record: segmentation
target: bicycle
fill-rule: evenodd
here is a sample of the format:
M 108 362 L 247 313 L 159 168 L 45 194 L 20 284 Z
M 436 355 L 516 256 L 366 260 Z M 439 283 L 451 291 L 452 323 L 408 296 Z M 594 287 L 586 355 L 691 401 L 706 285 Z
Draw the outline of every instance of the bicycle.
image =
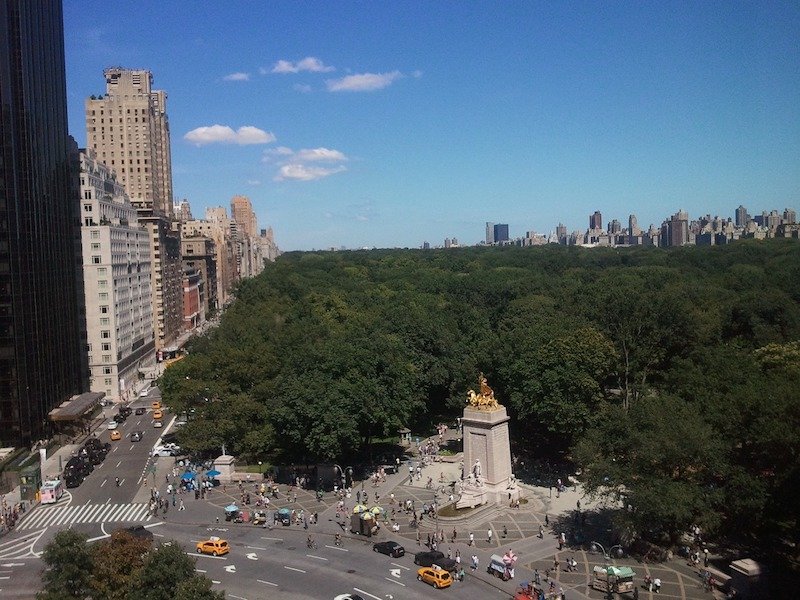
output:
M 315 540 L 310 539 L 308 540 L 307 541 L 307 548 L 310 549 L 315 549 L 315 551 L 318 547 L 317 544 Z

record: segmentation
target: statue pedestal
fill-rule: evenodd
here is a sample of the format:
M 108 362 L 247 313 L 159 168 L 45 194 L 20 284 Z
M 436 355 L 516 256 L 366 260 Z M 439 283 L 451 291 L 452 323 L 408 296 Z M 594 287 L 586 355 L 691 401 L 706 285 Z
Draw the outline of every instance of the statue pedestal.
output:
M 235 457 L 230 455 L 221 455 L 214 460 L 213 468 L 221 473 L 217 478 L 222 481 L 226 481 L 230 482 L 232 480 L 232 476 L 235 470 Z
M 456 508 L 473 507 L 490 502 L 500 503 L 516 500 L 519 495 L 512 473 L 507 410 L 501 405 L 491 409 L 480 409 L 470 406 L 465 408 L 462 420 L 463 429 L 464 471 L 465 478 L 472 474 L 477 482 L 473 485 L 466 479 L 466 485 L 462 486 L 462 495 L 456 504 Z

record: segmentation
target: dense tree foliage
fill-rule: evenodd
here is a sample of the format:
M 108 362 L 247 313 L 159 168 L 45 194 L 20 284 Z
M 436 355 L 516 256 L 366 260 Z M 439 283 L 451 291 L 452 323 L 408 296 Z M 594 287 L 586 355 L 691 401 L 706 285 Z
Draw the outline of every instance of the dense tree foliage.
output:
M 745 241 L 722 247 L 588 249 L 551 246 L 536 248 L 471 248 L 440 251 L 389 250 L 285 254 L 256 278 L 241 283 L 220 327 L 190 344 L 188 358 L 169 368 L 162 381 L 166 402 L 174 409 L 195 415 L 179 434 L 183 446 L 197 452 L 215 452 L 222 444 L 245 459 L 298 461 L 343 461 L 364 453 L 373 439 L 393 435 L 401 425 L 420 431 L 441 417 L 457 415 L 479 371 L 486 373 L 499 398 L 510 410 L 516 442 L 553 452 L 569 452 L 583 472 L 589 490 L 625 501 L 627 525 L 637 533 L 662 532 L 671 535 L 693 522 L 745 532 L 772 531 L 798 539 L 798 518 L 792 502 L 800 485 L 798 462 L 800 419 L 800 244 L 793 240 Z
M 172 600 L 176 598 L 184 600 L 224 600 L 225 594 L 211 589 L 211 580 L 196 573 L 194 562 L 175 541 L 165 543 L 153 548 L 150 540 L 134 536 L 124 531 L 117 531 L 106 540 L 89 545 L 86 536 L 73 530 L 65 530 L 58 533 L 46 546 L 42 557 L 46 567 L 43 577 L 44 589 L 37 594 L 39 600 L 55 600 L 92 598 L 96 600 Z

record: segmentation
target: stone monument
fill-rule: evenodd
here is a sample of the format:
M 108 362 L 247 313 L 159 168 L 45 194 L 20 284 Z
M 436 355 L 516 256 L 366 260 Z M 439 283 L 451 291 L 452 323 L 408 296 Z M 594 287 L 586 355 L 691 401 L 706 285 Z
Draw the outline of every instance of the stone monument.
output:
M 456 504 L 456 508 L 473 507 L 490 502 L 498 503 L 515 501 L 520 496 L 511 468 L 511 458 L 508 425 L 509 419 L 505 407 L 498 403 L 484 375 L 479 376 L 480 391 L 469 390 L 467 402 L 461 422 L 463 429 L 463 453 L 464 459 L 460 487 L 460 497 Z

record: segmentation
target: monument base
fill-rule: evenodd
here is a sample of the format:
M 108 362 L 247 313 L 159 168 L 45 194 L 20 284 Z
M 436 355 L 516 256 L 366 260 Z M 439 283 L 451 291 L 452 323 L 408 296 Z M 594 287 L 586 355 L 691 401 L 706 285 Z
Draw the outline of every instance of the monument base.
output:
M 460 496 L 456 502 L 456 509 L 467 508 L 474 508 L 481 505 L 489 503 L 501 504 L 504 503 L 510 504 L 520 499 L 520 489 L 514 484 L 509 484 L 507 481 L 506 484 L 493 485 L 487 484 L 480 487 L 469 487 L 462 489 Z

